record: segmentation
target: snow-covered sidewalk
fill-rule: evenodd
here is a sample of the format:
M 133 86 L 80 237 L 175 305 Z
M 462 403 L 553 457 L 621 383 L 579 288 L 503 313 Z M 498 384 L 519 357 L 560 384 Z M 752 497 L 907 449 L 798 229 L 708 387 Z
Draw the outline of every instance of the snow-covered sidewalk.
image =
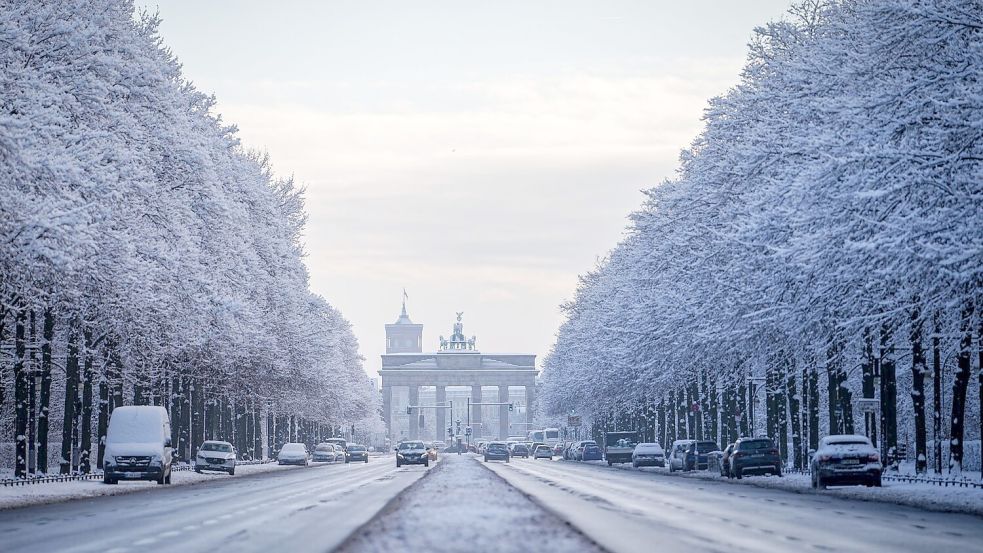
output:
M 884 480 L 882 488 L 869 488 L 862 486 L 831 487 L 826 490 L 812 490 L 810 475 L 787 472 L 783 477 L 765 476 L 749 476 L 740 480 L 724 478 L 713 472 L 697 471 L 670 473 L 675 477 L 728 482 L 737 485 L 748 485 L 783 490 L 798 493 L 818 493 L 850 499 L 874 502 L 882 502 L 923 508 L 936 511 L 965 513 L 983 516 L 983 490 L 974 488 L 944 487 L 930 484 L 899 482 Z M 656 473 L 667 477 L 671 474 L 665 469 L 648 467 L 636 469 L 628 465 L 613 465 L 618 469 Z
M 534 503 L 491 471 L 485 468 L 477 458 L 470 455 L 446 455 L 428 475 L 402 493 L 380 515 L 353 535 L 337 552 L 348 553 L 395 551 L 425 551 L 429 553 L 454 553 L 471 550 L 487 553 L 544 550 L 552 552 L 602 553 L 591 541 Z
M 162 489 L 169 486 L 159 486 L 155 482 L 139 481 L 123 481 L 116 485 L 108 485 L 99 480 L 83 480 L 80 481 L 57 482 L 8 487 L 0 487 L 0 510 L 100 496 L 121 494 L 156 489 Z M 219 479 L 232 478 L 273 471 L 303 469 L 295 466 L 280 466 L 276 463 L 241 465 L 236 467 L 236 476 L 219 473 L 205 472 L 200 474 L 191 470 L 172 472 L 172 486 L 189 485 Z

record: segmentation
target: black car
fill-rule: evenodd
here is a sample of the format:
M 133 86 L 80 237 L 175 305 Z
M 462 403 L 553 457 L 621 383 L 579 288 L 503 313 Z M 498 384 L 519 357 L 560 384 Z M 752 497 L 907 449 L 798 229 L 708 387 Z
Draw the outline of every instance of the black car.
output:
M 729 458 L 729 466 L 731 474 L 740 480 L 744 475 L 755 474 L 773 474 L 782 477 L 782 462 L 779 451 L 770 438 L 741 438 L 735 442 L 733 451 Z
M 517 443 L 512 445 L 511 452 L 511 456 L 518 457 L 528 458 L 530 453 L 529 448 L 525 444 L 521 443 Z
M 347 463 L 355 461 L 362 461 L 366 463 L 368 462 L 368 452 L 365 446 L 358 444 L 349 444 L 347 448 L 345 462 Z
M 396 449 L 396 466 L 399 467 L 405 464 L 421 464 L 425 466 L 429 466 L 429 457 L 427 448 L 422 441 L 406 441 L 399 443 Z
M 484 454 L 484 461 L 487 462 L 490 460 L 504 460 L 507 464 L 510 458 L 510 454 L 507 446 L 505 443 L 497 442 L 491 442 L 485 447 Z

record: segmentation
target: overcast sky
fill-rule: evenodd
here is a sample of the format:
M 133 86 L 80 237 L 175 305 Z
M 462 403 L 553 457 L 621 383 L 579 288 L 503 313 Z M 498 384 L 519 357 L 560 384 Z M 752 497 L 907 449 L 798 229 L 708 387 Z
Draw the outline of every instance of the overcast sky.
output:
M 476 334 L 481 351 L 546 354 L 561 320 L 558 304 L 572 297 L 578 274 L 590 269 L 622 236 L 628 215 L 643 200 L 640 190 L 657 184 L 674 172 L 679 151 L 698 133 L 705 101 L 736 84 L 753 27 L 783 16 L 788 0 L 564 1 L 350 1 L 138 0 L 137 5 L 161 12 L 163 38 L 183 64 L 186 77 L 218 99 L 218 113 L 238 126 L 245 145 L 268 151 L 279 174 L 293 174 L 307 189 L 307 249 L 312 288 L 340 308 L 355 327 L 369 374 L 376 377 L 384 347 L 384 325 L 397 319 L 404 286 L 411 318 L 424 326 L 425 349 L 435 349 L 439 335 L 449 336 L 456 311 L 464 311 L 465 334 Z

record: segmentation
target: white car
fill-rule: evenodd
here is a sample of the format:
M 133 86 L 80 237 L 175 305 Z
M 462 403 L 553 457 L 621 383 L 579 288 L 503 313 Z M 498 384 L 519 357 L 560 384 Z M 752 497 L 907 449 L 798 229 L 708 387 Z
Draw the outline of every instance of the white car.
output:
M 304 443 L 286 443 L 279 452 L 278 457 L 278 464 L 283 465 L 289 464 L 306 466 L 309 465 L 310 457 L 307 447 Z
M 538 459 L 543 458 L 548 459 L 552 459 L 553 453 L 552 449 L 550 446 L 543 444 L 539 444 L 534 451 L 533 456 L 534 459 Z
M 315 448 L 312 455 L 312 460 L 315 462 L 329 462 L 344 461 L 344 451 L 340 448 L 341 447 L 331 443 L 320 443 Z
M 194 470 L 200 474 L 203 470 L 220 471 L 226 472 L 230 475 L 234 475 L 235 469 L 236 457 L 234 447 L 229 442 L 208 440 L 204 442 L 198 450 L 195 461 Z
M 632 465 L 636 468 L 643 466 L 650 466 L 665 467 L 665 452 L 661 445 L 657 443 L 638 443 L 632 454 Z
M 830 435 L 821 439 L 818 448 L 811 457 L 812 488 L 825 489 L 827 485 L 856 485 L 863 484 L 869 487 L 873 486 L 880 487 L 883 467 L 881 463 L 879 454 L 868 437 L 860 435 Z

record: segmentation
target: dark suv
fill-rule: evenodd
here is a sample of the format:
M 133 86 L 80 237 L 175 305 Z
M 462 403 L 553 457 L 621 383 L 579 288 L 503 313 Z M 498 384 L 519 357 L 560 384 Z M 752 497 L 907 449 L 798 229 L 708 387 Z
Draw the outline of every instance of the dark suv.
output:
M 505 443 L 497 442 L 491 442 L 485 447 L 484 454 L 484 461 L 487 462 L 490 460 L 503 460 L 507 463 L 509 462 L 510 454 L 507 446 Z
M 777 476 L 782 476 L 782 460 L 778 449 L 770 438 L 740 438 L 735 442 L 732 453 L 729 458 L 729 468 L 732 475 L 739 479 L 748 474 L 773 474 Z

